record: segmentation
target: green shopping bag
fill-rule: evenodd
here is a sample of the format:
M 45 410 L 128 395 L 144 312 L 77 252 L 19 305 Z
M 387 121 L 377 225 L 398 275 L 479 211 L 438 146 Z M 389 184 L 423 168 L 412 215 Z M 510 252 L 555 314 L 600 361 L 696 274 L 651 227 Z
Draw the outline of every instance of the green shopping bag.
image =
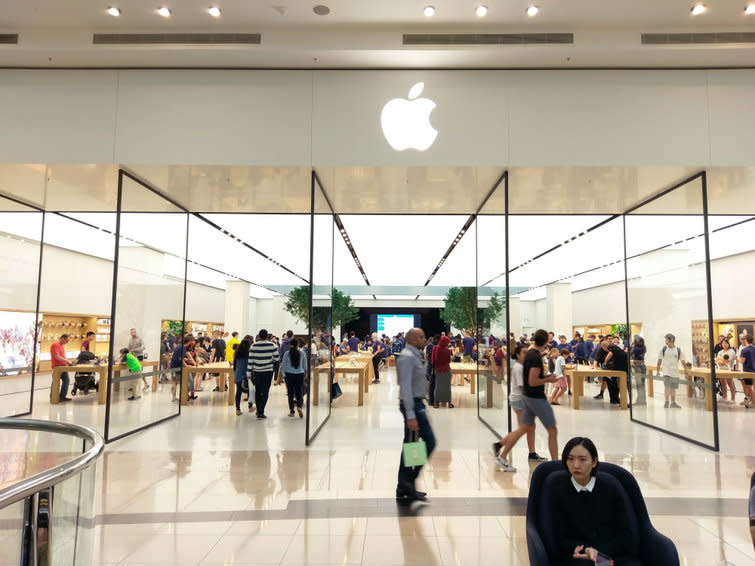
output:
M 418 431 L 410 431 L 410 442 L 405 442 L 403 445 L 403 455 L 404 465 L 410 467 L 421 466 L 427 463 L 427 449 L 424 440 L 420 439 Z

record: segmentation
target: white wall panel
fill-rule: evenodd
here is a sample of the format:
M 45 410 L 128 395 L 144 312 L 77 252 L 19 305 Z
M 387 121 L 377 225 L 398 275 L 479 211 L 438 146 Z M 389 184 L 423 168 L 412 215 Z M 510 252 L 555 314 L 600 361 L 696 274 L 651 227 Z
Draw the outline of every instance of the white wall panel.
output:
M 311 88 L 312 76 L 310 72 L 246 71 L 144 71 L 119 71 L 116 160 L 121 163 L 159 164 L 268 165 L 308 165 L 310 161 Z
M 506 72 L 506 81 L 510 89 L 511 143 L 511 165 L 703 165 L 708 164 L 706 78 L 704 71 L 581 71 Z
M 736 70 L 718 71 L 708 71 L 710 119 L 710 146 L 711 162 L 716 165 L 729 165 L 733 166 L 752 165 L 755 161 L 755 116 L 751 110 L 755 99 L 755 73 L 748 70 Z
M 465 165 L 482 165 L 501 166 L 507 162 L 507 91 L 504 73 L 473 71 L 396 71 L 374 72 L 352 71 L 315 72 L 313 131 L 313 162 L 315 166 L 341 166 L 364 165 L 389 166 L 413 165 L 434 166 Z M 395 151 L 383 136 L 380 119 L 383 106 L 392 98 L 407 98 L 410 89 L 418 82 L 424 82 L 424 89 L 420 97 L 432 99 L 437 105 L 430 115 L 430 123 L 439 132 L 434 144 L 424 152 L 413 149 Z
M 63 71 L 1 70 L 0 75 L 0 122 L 3 134 L 0 138 L 0 163 L 111 163 L 113 159 L 114 137 L 114 122 L 116 107 L 116 71 Z

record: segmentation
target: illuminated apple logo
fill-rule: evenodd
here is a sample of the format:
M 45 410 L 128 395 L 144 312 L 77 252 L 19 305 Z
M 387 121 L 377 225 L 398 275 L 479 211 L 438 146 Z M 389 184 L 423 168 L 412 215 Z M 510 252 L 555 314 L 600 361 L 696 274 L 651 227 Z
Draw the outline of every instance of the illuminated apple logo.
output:
M 434 142 L 438 133 L 430 123 L 430 114 L 437 104 L 428 98 L 418 98 L 424 87 L 424 82 L 419 82 L 410 89 L 408 99 L 396 98 L 386 103 L 382 110 L 381 117 L 381 125 L 384 136 L 393 149 L 397 151 L 403 151 L 410 148 L 422 151 L 427 150 Z

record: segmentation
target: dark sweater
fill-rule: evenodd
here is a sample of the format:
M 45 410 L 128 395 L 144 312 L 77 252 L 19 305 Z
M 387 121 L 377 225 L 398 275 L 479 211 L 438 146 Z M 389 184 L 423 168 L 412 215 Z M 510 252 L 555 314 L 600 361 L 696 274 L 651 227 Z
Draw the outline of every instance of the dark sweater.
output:
M 590 546 L 613 558 L 616 564 L 631 563 L 638 555 L 633 543 L 629 524 L 630 516 L 621 493 L 621 487 L 617 480 L 608 474 L 599 473 L 592 493 L 578 493 L 574 487 L 569 474 L 560 474 L 554 480 L 553 489 L 549 490 L 550 498 L 550 516 L 554 518 L 555 527 L 554 531 L 557 556 L 553 557 L 558 561 L 568 562 L 578 545 Z

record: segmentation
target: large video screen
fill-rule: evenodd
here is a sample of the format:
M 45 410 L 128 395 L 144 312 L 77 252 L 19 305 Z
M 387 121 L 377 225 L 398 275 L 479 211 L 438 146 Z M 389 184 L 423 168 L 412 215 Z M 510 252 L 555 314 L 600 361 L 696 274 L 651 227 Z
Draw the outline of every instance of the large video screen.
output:
M 420 326 L 419 319 L 421 315 L 407 314 L 376 314 L 376 331 L 379 336 L 385 335 L 392 337 L 400 333 L 405 333 L 411 328 Z
M 0 372 L 6 372 L 15 368 L 25 368 L 31 366 L 33 358 L 34 345 L 35 313 L 30 313 L 7 311 L 0 311 Z

